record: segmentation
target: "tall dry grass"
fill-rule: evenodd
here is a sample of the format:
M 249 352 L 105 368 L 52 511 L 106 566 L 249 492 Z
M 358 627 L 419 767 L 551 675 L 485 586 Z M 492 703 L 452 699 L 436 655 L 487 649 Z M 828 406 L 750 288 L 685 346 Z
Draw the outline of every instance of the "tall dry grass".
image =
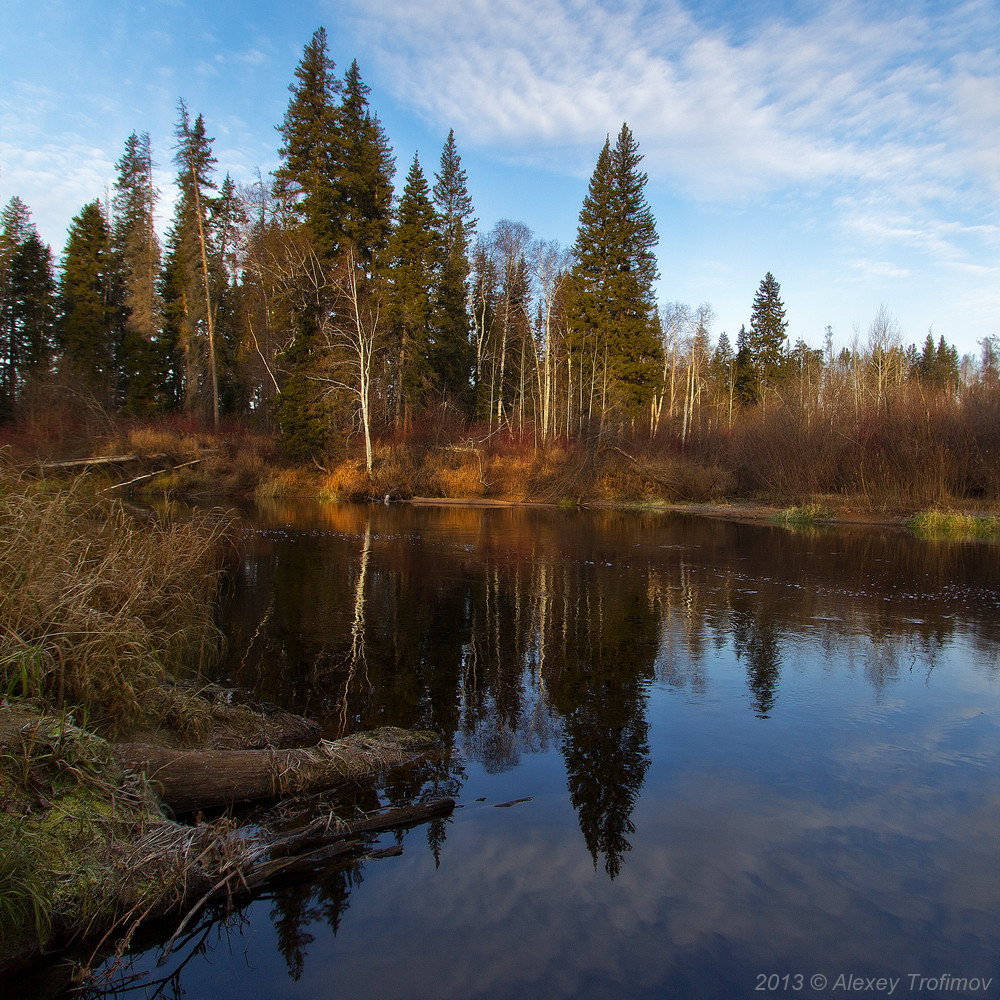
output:
M 0 470 L 0 690 L 10 695 L 37 699 L 50 709 L 72 705 L 85 709 L 94 721 L 112 729 L 146 720 L 179 723 L 184 720 L 169 717 L 184 703 L 164 689 L 179 674 L 202 667 L 220 648 L 221 638 L 214 621 L 214 599 L 218 582 L 221 521 L 207 516 L 176 523 L 136 521 L 120 504 L 87 496 L 82 480 L 56 490 L 20 478 L 6 470 Z

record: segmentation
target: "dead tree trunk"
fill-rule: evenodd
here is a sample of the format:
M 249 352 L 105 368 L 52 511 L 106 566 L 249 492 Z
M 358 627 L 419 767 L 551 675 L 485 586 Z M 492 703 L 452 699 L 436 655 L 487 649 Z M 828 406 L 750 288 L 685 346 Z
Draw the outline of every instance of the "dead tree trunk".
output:
M 126 769 L 144 774 L 164 803 L 177 814 L 264 799 L 298 795 L 372 777 L 394 767 L 410 763 L 441 746 L 436 734 L 387 727 L 333 741 L 322 741 L 314 747 L 288 749 L 183 751 L 142 744 L 118 744 L 113 747 L 116 760 Z

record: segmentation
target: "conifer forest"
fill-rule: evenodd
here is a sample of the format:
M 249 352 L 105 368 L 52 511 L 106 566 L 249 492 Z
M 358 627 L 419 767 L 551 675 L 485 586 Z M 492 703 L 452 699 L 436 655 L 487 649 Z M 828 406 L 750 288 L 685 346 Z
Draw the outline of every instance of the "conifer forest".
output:
M 252 184 L 236 184 L 215 159 L 211 123 L 179 100 L 171 159 L 176 170 L 172 217 L 162 242 L 154 220 L 164 193 L 154 185 L 155 156 L 148 134 L 137 130 L 125 140 L 111 191 L 79 208 L 58 259 L 39 237 L 28 205 L 15 195 L 0 217 L 0 415 L 7 433 L 44 425 L 56 408 L 114 423 L 166 421 L 211 432 L 239 427 L 274 441 L 281 462 L 322 467 L 350 458 L 355 481 L 340 493 L 376 495 L 407 487 L 377 477 L 392 456 L 446 446 L 467 448 L 478 464 L 478 483 L 452 483 L 451 493 L 489 495 L 483 457 L 502 451 L 537 463 L 559 451 L 562 488 L 549 484 L 548 498 L 593 490 L 600 477 L 573 483 L 567 469 L 597 468 L 603 455 L 616 454 L 620 476 L 679 501 L 756 494 L 791 500 L 829 494 L 851 495 L 872 506 L 1000 499 L 998 393 L 1000 338 L 990 337 L 964 358 L 942 336 L 908 344 L 890 310 L 883 308 L 847 342 L 807 343 L 789 330 L 778 277 L 764 274 L 739 331 L 716 331 L 712 306 L 656 300 L 658 227 L 647 202 L 640 141 L 624 123 L 599 149 L 572 247 L 561 246 L 506 218 L 485 232 L 479 225 L 454 131 L 447 135 L 437 162 L 398 164 L 356 61 L 340 74 L 321 28 L 310 38 L 295 69 L 285 116 L 277 125 L 279 166 Z

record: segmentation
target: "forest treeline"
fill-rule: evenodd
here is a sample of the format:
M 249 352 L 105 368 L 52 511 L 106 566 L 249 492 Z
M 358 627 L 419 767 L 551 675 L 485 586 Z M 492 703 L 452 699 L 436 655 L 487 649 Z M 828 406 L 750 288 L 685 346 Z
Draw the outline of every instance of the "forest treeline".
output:
M 884 307 L 847 346 L 835 346 L 830 328 L 821 347 L 790 341 L 779 282 L 765 274 L 738 334 L 714 333 L 712 308 L 655 300 L 657 226 L 646 199 L 639 145 L 626 124 L 599 152 L 572 248 L 538 238 L 522 223 L 505 220 L 481 233 L 453 131 L 430 177 L 416 155 L 397 193 L 395 156 L 355 62 L 339 76 L 320 28 L 305 47 L 292 79 L 274 173 L 245 186 L 219 175 L 207 123 L 180 101 L 173 150 L 177 199 L 163 245 L 154 224 L 159 193 L 149 135 L 137 132 L 127 138 L 109 198 L 84 205 L 70 226 L 58 270 L 23 201 L 12 197 L 0 216 L 0 420 L 19 426 L 55 401 L 88 412 L 142 419 L 180 413 L 207 427 L 229 420 L 278 436 L 285 455 L 297 461 L 359 454 L 370 476 L 383 442 L 416 441 L 430 432 L 479 443 L 512 437 L 534 449 L 598 440 L 683 459 L 695 468 L 724 470 L 677 494 L 752 490 L 782 493 L 855 492 L 877 500 L 881 490 L 902 500 L 1000 497 L 996 457 L 1000 337 L 982 340 L 978 356 L 961 358 L 942 336 L 907 346 L 893 317 Z

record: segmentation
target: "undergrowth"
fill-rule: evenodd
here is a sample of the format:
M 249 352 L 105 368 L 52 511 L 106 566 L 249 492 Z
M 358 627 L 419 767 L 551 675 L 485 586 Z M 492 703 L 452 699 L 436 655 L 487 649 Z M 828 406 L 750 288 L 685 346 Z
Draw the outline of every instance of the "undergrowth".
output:
M 186 700 L 172 697 L 165 685 L 174 677 L 204 667 L 220 648 L 220 636 L 212 615 L 218 580 L 219 539 L 225 522 L 207 515 L 180 522 L 139 521 L 116 502 L 93 498 L 79 480 L 56 493 L 0 469 L 0 695 L 32 699 L 57 713 L 70 705 L 86 711 L 94 723 L 112 730 L 156 718 L 182 727 L 198 720 L 184 718 Z

